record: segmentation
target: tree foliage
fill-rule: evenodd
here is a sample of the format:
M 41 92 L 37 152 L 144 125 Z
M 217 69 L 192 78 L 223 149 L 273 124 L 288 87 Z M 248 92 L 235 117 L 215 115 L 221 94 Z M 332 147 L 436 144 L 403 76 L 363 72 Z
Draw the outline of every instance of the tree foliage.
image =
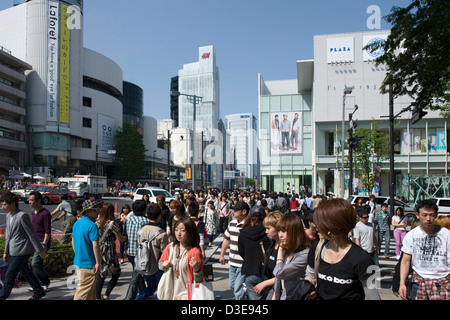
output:
M 116 134 L 116 157 L 121 160 L 117 167 L 116 166 L 114 177 L 119 180 L 133 182 L 145 174 L 145 154 L 146 150 L 143 142 L 143 138 L 137 131 L 135 127 L 128 123 L 125 123 L 122 128 L 119 129 Z
M 386 148 L 386 141 L 389 141 L 389 135 L 376 129 L 368 129 L 362 128 L 360 129 L 356 129 L 354 134 L 361 137 L 357 148 L 353 150 L 353 155 L 355 174 L 366 188 L 370 191 L 375 187 L 375 176 L 374 172 L 376 167 L 380 166 L 385 160 L 389 159 L 390 154 L 388 148 Z
M 450 66 L 448 56 L 450 49 L 450 6 L 447 0 L 413 0 L 411 4 L 405 8 L 393 7 L 390 14 L 383 18 L 393 26 L 390 34 L 385 42 L 369 44 L 365 49 L 374 50 L 384 49 L 384 54 L 376 59 L 376 65 L 385 64 L 389 68 L 381 88 L 381 93 L 388 93 L 391 84 L 394 97 L 408 95 L 414 98 L 419 109 L 441 110 L 441 114 L 446 117 L 450 117 L 450 107 L 449 103 L 450 93 Z

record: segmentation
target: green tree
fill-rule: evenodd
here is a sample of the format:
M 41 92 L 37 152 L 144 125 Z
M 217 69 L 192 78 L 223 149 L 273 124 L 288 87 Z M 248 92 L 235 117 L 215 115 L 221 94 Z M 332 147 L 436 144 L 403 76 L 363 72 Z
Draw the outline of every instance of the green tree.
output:
M 245 178 L 246 184 L 248 186 L 255 186 L 255 179 L 251 178 Z
M 125 123 L 122 128 L 119 129 L 116 134 L 116 157 L 120 160 L 118 166 L 116 167 L 114 177 L 122 181 L 128 181 L 132 182 L 141 177 L 145 174 L 145 154 L 146 150 L 143 142 L 143 138 L 137 131 L 135 127 L 128 123 Z
M 371 129 L 360 128 L 355 130 L 354 135 L 361 137 L 358 146 L 353 150 L 354 170 L 355 174 L 366 188 L 370 191 L 375 187 L 375 168 L 381 165 L 385 160 L 389 159 L 389 148 L 386 148 L 386 141 L 389 141 L 389 135 L 378 130 L 377 128 Z
M 385 64 L 389 68 L 381 87 L 381 93 L 388 93 L 391 84 L 394 97 L 408 95 L 415 99 L 419 109 L 441 110 L 441 114 L 445 117 L 450 117 L 450 107 L 449 103 L 450 93 L 450 60 L 448 56 L 450 49 L 450 6 L 447 0 L 414 0 L 407 8 L 393 7 L 390 14 L 383 18 L 393 26 L 390 34 L 385 42 L 371 44 L 364 48 L 371 50 L 384 50 L 384 54 L 376 59 L 376 65 Z

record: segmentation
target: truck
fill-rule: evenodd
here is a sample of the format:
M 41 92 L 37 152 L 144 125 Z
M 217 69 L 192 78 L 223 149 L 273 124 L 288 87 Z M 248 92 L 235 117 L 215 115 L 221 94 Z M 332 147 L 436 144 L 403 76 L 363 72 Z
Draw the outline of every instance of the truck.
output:
M 100 198 L 104 196 L 107 191 L 107 177 L 103 176 L 85 175 L 75 175 L 72 177 L 66 177 L 58 178 L 57 183 L 61 185 L 67 185 L 69 189 L 77 193 L 77 198 L 89 199 L 90 198 Z

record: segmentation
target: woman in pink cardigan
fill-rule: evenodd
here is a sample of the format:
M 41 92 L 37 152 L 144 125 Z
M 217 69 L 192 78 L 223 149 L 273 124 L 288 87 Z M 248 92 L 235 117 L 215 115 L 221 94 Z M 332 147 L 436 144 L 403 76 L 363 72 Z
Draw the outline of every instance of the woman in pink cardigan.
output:
M 168 245 L 164 251 L 159 261 L 162 265 L 163 271 L 169 268 L 173 268 L 173 297 L 171 300 L 188 300 L 187 283 L 203 282 L 203 257 L 199 246 L 200 240 L 197 227 L 191 218 L 183 218 L 175 222 L 174 229 L 174 241 Z M 169 259 L 171 255 L 172 250 L 172 259 Z

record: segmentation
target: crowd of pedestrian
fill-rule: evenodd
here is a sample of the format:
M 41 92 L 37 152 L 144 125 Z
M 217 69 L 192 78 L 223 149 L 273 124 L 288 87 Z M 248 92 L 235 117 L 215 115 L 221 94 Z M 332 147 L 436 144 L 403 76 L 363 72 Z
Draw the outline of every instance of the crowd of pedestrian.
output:
M 74 217 L 70 227 L 71 242 L 75 253 L 74 264 L 77 268 L 79 283 L 74 296 L 75 300 L 108 300 L 121 274 L 121 263 L 130 262 L 133 270 L 125 300 L 142 300 L 154 295 L 160 300 L 184 300 L 189 298 L 188 284 L 204 282 L 205 246 L 210 246 L 217 236 L 223 232 L 219 263 L 229 265 L 229 286 L 236 300 L 367 299 L 380 299 L 377 288 L 371 283 L 383 240 L 386 244 L 383 256 L 390 258 L 389 244 L 392 228 L 396 244 L 397 271 L 393 283 L 393 293 L 404 299 L 449 299 L 449 264 L 450 232 L 437 216 L 437 208 L 433 201 L 425 200 L 417 204 L 416 224 L 412 224 L 399 209 L 392 218 L 384 205 L 379 212 L 369 203 L 353 206 L 345 199 L 312 195 L 308 192 L 297 194 L 210 189 L 196 193 L 190 190 L 178 194 L 167 206 L 163 195 L 158 196 L 156 204 L 141 200 L 133 201 L 132 206 L 124 205 L 116 217 L 113 205 L 91 198 L 77 204 L 77 212 L 65 205 L 51 213 L 41 206 L 39 192 L 32 192 L 30 198 L 31 216 L 18 209 L 18 198 L 11 192 L 2 193 L 0 200 L 3 208 L 8 214 L 5 252 L 4 257 L 9 263 L 0 299 L 6 299 L 12 290 L 15 277 L 20 271 L 29 283 L 33 292 L 32 299 L 40 299 L 48 289 L 50 282 L 43 266 L 43 260 L 50 245 L 51 217 L 61 211 Z M 103 288 L 107 276 L 112 276 L 104 292 Z M 26 261 L 33 255 L 31 267 Z M 116 241 L 120 242 L 120 250 L 116 250 Z M 147 249 L 143 265 L 143 251 Z

